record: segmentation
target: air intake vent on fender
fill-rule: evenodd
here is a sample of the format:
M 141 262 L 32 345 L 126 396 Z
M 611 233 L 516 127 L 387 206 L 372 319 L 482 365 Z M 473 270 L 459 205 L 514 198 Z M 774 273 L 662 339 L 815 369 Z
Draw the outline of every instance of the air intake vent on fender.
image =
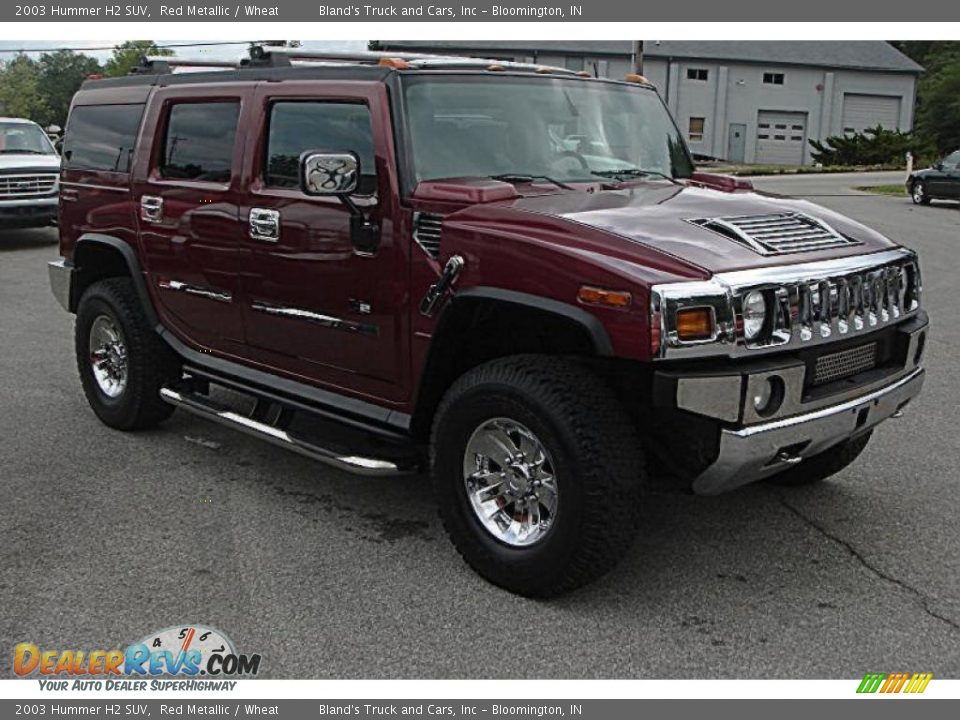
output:
M 423 212 L 415 212 L 414 217 L 413 237 L 419 246 L 433 258 L 438 258 L 440 254 L 441 232 L 443 219 L 442 215 Z

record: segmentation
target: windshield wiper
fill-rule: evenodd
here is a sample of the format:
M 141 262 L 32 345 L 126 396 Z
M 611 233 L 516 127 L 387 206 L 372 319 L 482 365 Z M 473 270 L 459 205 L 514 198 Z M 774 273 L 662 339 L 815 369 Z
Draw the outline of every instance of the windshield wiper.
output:
M 618 170 L 590 171 L 592 175 L 605 178 L 616 179 L 627 177 L 632 178 L 651 176 L 659 177 L 667 180 L 675 184 L 681 184 L 676 178 L 661 172 L 653 170 L 646 170 L 638 168 L 627 168 Z
M 576 190 L 572 186 L 548 176 L 522 173 L 507 173 L 503 174 L 488 176 L 492 179 L 512 184 L 531 183 L 535 180 L 542 180 L 550 183 L 567 190 Z
M 0 154 L 31 154 L 44 155 L 49 153 L 41 151 L 30 149 L 4 149 L 0 150 Z

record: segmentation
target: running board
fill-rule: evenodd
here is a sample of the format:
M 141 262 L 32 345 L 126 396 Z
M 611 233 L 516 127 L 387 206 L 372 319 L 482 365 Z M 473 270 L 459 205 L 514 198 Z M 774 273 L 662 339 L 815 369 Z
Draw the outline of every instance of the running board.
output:
M 204 418 L 235 429 L 341 470 L 363 476 L 387 476 L 414 473 L 416 468 L 405 468 L 392 461 L 368 457 L 338 453 L 290 435 L 287 431 L 241 414 L 218 404 L 206 396 L 183 392 L 164 387 L 160 391 L 161 398 L 168 403 Z

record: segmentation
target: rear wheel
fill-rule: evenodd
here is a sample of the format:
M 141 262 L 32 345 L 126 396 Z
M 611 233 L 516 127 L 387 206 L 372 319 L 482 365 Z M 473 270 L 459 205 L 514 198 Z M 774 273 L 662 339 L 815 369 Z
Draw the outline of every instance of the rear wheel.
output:
M 927 193 L 927 188 L 923 180 L 918 180 L 913 183 L 911 190 L 911 197 L 914 204 L 921 205 L 926 205 L 930 203 L 930 199 Z
M 838 473 L 853 463 L 866 447 L 870 439 L 872 430 L 864 434 L 844 442 L 800 463 L 791 469 L 770 478 L 770 482 L 783 486 L 795 487 L 814 484 L 824 480 Z
M 91 407 L 100 420 L 110 427 L 122 430 L 133 430 L 151 427 L 170 416 L 174 408 L 160 399 L 159 388 L 180 378 L 180 362 L 149 325 L 131 280 L 127 278 L 113 278 L 92 284 L 84 293 L 79 303 L 75 329 L 75 346 L 78 369 L 84 392 Z
M 614 395 L 594 374 L 574 362 L 556 358 L 521 356 L 490 362 L 467 373 L 448 391 L 435 417 L 432 442 L 432 478 L 444 526 L 461 555 L 479 574 L 495 584 L 522 595 L 540 597 L 556 595 L 589 582 L 613 567 L 626 551 L 637 529 L 637 507 L 644 466 L 639 439 Z

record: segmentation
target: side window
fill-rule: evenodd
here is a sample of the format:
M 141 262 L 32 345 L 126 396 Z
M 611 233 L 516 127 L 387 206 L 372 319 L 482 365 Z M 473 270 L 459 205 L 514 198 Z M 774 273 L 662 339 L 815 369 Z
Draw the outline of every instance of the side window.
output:
M 240 108 L 238 101 L 203 103 L 182 103 L 172 105 L 169 112 L 159 169 L 160 176 L 164 178 L 226 183 L 230 180 L 234 149 L 234 144 Z
M 944 167 L 949 170 L 951 169 L 954 170 L 960 168 L 960 151 L 956 151 L 948 155 L 945 159 L 943 163 Z
M 143 104 L 119 104 L 115 105 L 75 106 L 71 113 L 67 125 L 62 155 L 65 169 L 129 172 L 131 159 L 144 108 Z
M 267 187 L 294 188 L 299 186 L 299 158 L 306 150 L 353 151 L 360 157 L 362 174 L 358 194 L 371 195 L 376 192 L 376 178 L 371 119 L 367 106 L 358 104 L 293 101 L 279 101 L 272 104 L 265 156 L 264 183 Z

